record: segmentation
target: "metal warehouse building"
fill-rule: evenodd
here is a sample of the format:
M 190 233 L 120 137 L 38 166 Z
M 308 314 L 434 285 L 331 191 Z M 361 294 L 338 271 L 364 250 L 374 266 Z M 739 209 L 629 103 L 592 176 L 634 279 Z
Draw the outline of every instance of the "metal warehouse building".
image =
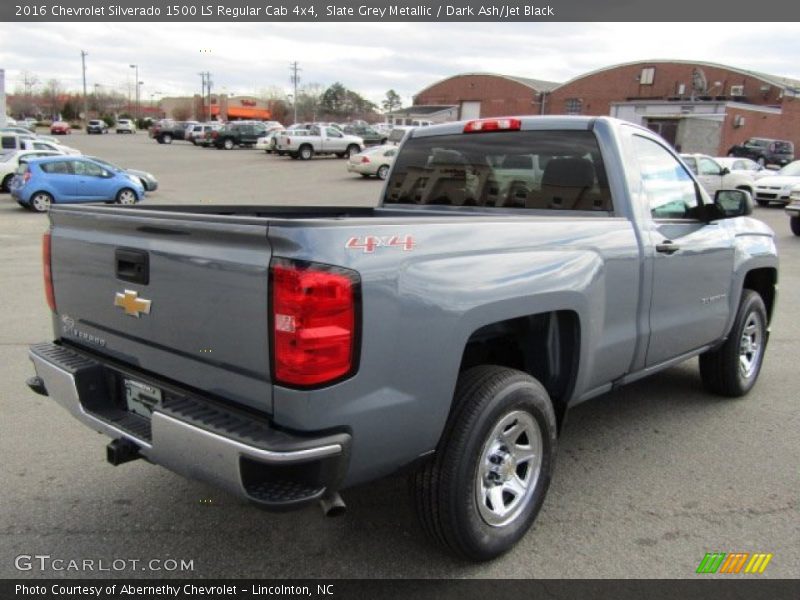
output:
M 587 73 L 562 84 L 532 79 L 482 73 L 471 73 L 450 77 L 428 86 L 414 97 L 414 106 L 405 110 L 420 112 L 427 105 L 447 106 L 451 108 L 449 120 L 510 115 L 566 114 L 585 115 L 610 115 L 646 126 L 657 132 L 682 151 L 724 154 L 730 146 L 752 137 L 788 139 L 800 147 L 800 80 L 760 73 L 712 63 L 669 60 L 648 60 L 615 65 Z

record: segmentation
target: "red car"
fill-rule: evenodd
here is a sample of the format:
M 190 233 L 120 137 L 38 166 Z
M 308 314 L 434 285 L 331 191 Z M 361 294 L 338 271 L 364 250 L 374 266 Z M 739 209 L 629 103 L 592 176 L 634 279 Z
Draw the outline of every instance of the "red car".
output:
M 71 128 L 69 123 L 62 121 L 56 121 L 51 124 L 50 131 L 51 134 L 54 135 L 60 134 L 61 135 L 71 134 Z

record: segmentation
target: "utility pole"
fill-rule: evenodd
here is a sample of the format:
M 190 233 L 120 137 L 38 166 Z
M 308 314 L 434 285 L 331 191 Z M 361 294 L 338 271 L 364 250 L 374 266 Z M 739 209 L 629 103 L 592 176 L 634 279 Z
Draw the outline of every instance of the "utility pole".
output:
M 205 110 L 206 96 L 206 72 L 200 72 L 199 74 L 201 77 L 201 120 L 205 120 L 206 108 Z
M 135 111 L 136 115 L 137 127 L 138 129 L 138 122 L 140 118 L 139 109 L 139 86 L 140 84 L 139 79 L 138 68 L 138 64 L 132 64 L 128 66 L 135 70 Z
M 203 119 L 207 121 L 211 121 L 211 92 L 212 86 L 211 73 L 207 71 L 198 73 L 202 79 L 202 93 L 201 97 L 203 101 L 204 108 L 202 112 Z
M 294 113 L 293 122 L 297 124 L 297 105 L 298 97 L 297 92 L 298 84 L 300 80 L 298 73 L 303 69 L 299 69 L 297 60 L 289 64 L 291 73 L 290 79 L 293 85 L 294 90 L 293 103 L 293 115 Z
M 85 59 L 88 54 L 88 52 L 81 50 L 82 68 L 83 90 L 83 117 L 85 121 L 88 116 L 87 94 L 86 87 L 86 70 Z

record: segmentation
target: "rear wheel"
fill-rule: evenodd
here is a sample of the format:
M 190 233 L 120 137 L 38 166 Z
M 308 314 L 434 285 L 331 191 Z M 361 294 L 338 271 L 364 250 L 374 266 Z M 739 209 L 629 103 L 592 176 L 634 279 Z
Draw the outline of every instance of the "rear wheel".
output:
M 377 177 L 382 180 L 384 180 L 387 178 L 389 171 L 389 166 L 387 165 L 382 165 L 377 171 Z
M 800 216 L 792 216 L 790 219 L 790 226 L 792 233 L 796 236 L 800 236 Z
M 233 149 L 235 145 L 233 140 L 229 138 L 226 138 L 223 143 L 223 146 L 225 150 L 231 150 Z
M 752 290 L 744 289 L 741 298 L 735 321 L 728 338 L 722 346 L 715 350 L 706 352 L 699 357 L 700 371 L 703 384 L 709 391 L 723 396 L 736 397 L 746 395 L 755 384 L 760 372 L 767 341 L 767 319 L 766 308 L 760 295 Z
M 30 207 L 33 211 L 41 213 L 48 211 L 53 202 L 53 198 L 48 192 L 36 192 L 31 198 Z
M 137 200 L 136 194 L 132 189 L 128 188 L 124 188 L 117 193 L 115 200 L 117 204 L 130 205 L 135 204 Z
M 541 507 L 550 482 L 556 446 L 556 420 L 550 399 L 544 388 L 526 373 L 498 366 L 481 366 L 466 371 L 459 377 L 452 411 L 434 457 L 410 476 L 409 483 L 417 515 L 424 529 L 434 540 L 460 556 L 473 560 L 489 560 L 511 549 L 529 529 Z
M 2 180 L 2 184 L 0 184 L 0 190 L 3 192 L 10 192 L 10 187 L 11 179 L 12 181 L 14 175 L 13 174 L 9 174 Z
M 173 140 L 173 136 L 169 134 L 163 134 L 162 139 L 163 143 L 167 144 L 171 144 Z
M 312 147 L 308 145 L 302 145 L 299 150 L 299 155 L 300 159 L 305 160 L 310 160 L 313 156 L 314 152 Z
M 348 158 L 352 155 L 357 154 L 360 150 L 358 146 L 354 144 L 350 144 L 352 145 L 348 146 L 344 154 L 343 155 L 344 158 Z

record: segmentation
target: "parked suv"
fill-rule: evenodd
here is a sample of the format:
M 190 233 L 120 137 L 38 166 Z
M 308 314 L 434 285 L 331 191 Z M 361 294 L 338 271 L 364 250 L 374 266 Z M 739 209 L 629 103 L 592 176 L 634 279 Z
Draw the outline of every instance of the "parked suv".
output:
M 101 134 L 108 133 L 108 125 L 102 120 L 97 119 L 93 120 L 90 120 L 87 125 L 87 134 L 94 134 L 92 133 Z
M 243 146 L 247 147 L 254 146 L 257 142 L 258 138 L 265 136 L 267 129 L 263 123 L 229 123 L 217 131 L 211 131 L 210 137 L 214 146 L 218 149 L 223 149 L 230 150 L 237 146 Z
M 380 132 L 367 125 L 348 125 L 344 127 L 343 132 L 346 134 L 357 136 L 362 138 L 365 145 L 382 145 L 387 143 L 388 135 Z
M 728 156 L 749 158 L 755 161 L 762 166 L 773 165 L 784 166 L 794 160 L 794 149 L 792 141 L 770 139 L 766 138 L 750 138 L 742 144 L 732 146 L 728 151 Z
M 188 125 L 184 133 L 185 140 L 190 142 L 194 145 L 206 145 L 206 134 L 212 131 L 218 130 L 222 127 L 221 123 L 214 122 L 212 123 L 197 123 Z

